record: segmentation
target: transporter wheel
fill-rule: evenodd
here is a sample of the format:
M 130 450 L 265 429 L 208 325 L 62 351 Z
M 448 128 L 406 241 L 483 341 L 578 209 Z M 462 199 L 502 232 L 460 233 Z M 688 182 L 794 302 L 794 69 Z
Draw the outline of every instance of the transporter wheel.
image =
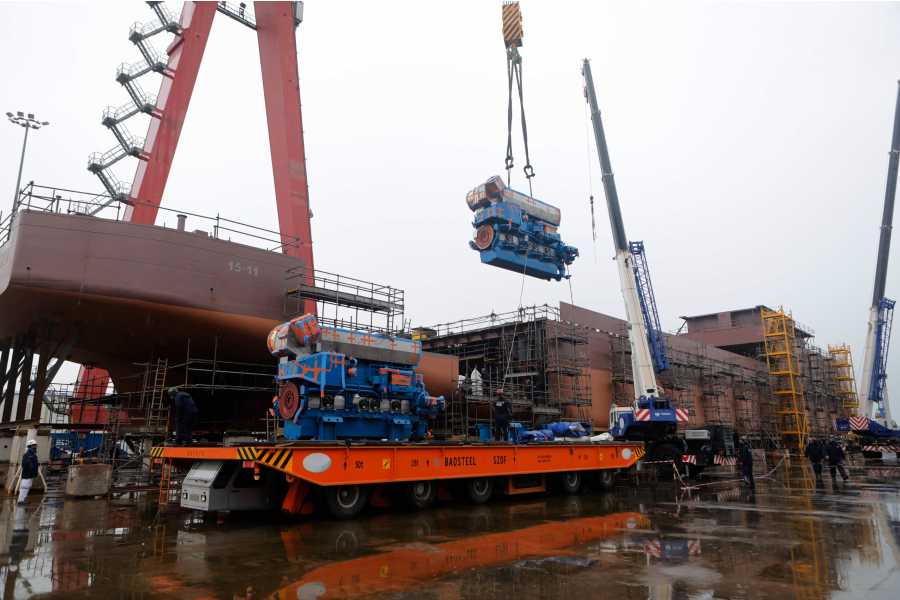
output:
M 611 490 L 614 486 L 616 474 L 615 469 L 603 469 L 596 473 L 596 484 L 599 489 L 605 491 Z
M 467 497 L 474 504 L 483 504 L 489 501 L 493 493 L 494 484 L 492 480 L 488 478 L 476 478 L 467 480 L 464 485 Z
M 407 507 L 413 510 L 420 510 L 428 508 L 433 505 L 437 497 L 437 484 L 433 481 L 417 481 L 405 485 L 400 489 Z
M 579 493 L 582 487 L 583 479 L 581 472 L 566 472 L 561 475 L 560 480 L 560 488 L 564 494 L 570 495 L 574 495 Z
M 336 518 L 341 519 L 347 519 L 352 518 L 359 514 L 365 506 L 368 498 L 368 489 L 362 486 L 356 485 L 349 485 L 345 486 L 331 486 L 324 488 L 323 492 L 325 503 L 331 515 Z

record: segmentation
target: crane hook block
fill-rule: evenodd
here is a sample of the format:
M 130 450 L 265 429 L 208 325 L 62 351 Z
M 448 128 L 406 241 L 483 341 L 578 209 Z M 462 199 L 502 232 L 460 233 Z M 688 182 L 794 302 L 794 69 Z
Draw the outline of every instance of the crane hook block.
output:
M 502 6 L 502 27 L 504 42 L 507 48 L 521 47 L 523 35 L 522 17 L 519 2 L 505 2 Z
M 562 216 L 559 209 L 530 196 L 507 187 L 500 176 L 494 176 L 468 193 L 466 200 L 469 207 L 475 213 L 473 223 L 475 230 L 474 238 L 470 243 L 470 247 L 479 252 L 482 263 L 499 267 L 545 280 L 560 280 L 567 277 L 567 268 L 579 254 L 577 248 L 564 244 L 557 231 Z

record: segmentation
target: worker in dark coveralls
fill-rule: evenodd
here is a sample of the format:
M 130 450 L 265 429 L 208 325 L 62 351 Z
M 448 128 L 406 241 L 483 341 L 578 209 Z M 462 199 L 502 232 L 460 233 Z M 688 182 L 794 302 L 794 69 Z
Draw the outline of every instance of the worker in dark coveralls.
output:
M 747 442 L 742 442 L 739 448 L 739 460 L 742 479 L 751 489 L 755 489 L 755 484 L 753 470 L 753 457 L 751 449 Z
M 495 439 L 499 441 L 507 441 L 509 434 L 509 427 L 511 416 L 512 407 L 502 388 L 496 389 L 496 397 L 494 407 L 494 429 Z
M 37 442 L 33 439 L 27 441 L 27 449 L 22 458 L 21 465 L 21 478 L 17 503 L 21 506 L 25 504 L 34 480 L 38 476 L 39 464 L 37 453 Z
M 176 428 L 176 436 L 175 440 L 177 445 L 186 445 L 192 443 L 192 431 L 198 410 L 196 405 L 191 395 L 174 387 L 169 389 L 169 395 L 173 402 L 175 410 Z
M 846 455 L 839 442 L 835 440 L 831 440 L 826 449 L 826 453 L 829 464 L 832 481 L 836 481 L 837 472 L 839 471 L 843 481 L 847 481 L 849 476 L 844 464 L 845 463 Z
M 817 483 L 822 481 L 822 461 L 826 458 L 826 453 L 823 444 L 820 440 L 811 439 L 806 446 L 804 454 L 811 463 Z

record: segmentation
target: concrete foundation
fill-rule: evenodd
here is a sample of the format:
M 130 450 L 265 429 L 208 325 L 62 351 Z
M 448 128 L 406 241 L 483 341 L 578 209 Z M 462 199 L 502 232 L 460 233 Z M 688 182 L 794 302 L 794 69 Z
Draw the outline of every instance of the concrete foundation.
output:
M 83 464 L 79 465 L 73 465 L 69 467 L 65 490 L 66 497 L 93 497 L 107 495 L 110 489 L 112 477 L 112 466 L 107 464 Z

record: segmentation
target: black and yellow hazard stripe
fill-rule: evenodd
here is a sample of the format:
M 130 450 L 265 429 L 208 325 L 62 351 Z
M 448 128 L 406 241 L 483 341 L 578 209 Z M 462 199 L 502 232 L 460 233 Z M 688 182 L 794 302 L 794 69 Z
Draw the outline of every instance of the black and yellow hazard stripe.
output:
M 637 459 L 638 460 L 642 459 L 645 455 L 646 451 L 644 447 L 636 447 L 638 448 L 634 448 L 634 452 Z
M 258 449 L 259 453 L 256 460 L 261 463 L 276 469 L 284 470 L 289 464 L 293 449 L 271 448 L 266 449 Z
M 257 449 L 250 447 L 238 447 L 237 450 L 238 456 L 241 460 L 250 461 L 255 461 L 257 457 L 258 453 Z
M 162 457 L 164 451 L 164 447 L 153 447 L 151 450 L 151 458 L 158 458 Z

